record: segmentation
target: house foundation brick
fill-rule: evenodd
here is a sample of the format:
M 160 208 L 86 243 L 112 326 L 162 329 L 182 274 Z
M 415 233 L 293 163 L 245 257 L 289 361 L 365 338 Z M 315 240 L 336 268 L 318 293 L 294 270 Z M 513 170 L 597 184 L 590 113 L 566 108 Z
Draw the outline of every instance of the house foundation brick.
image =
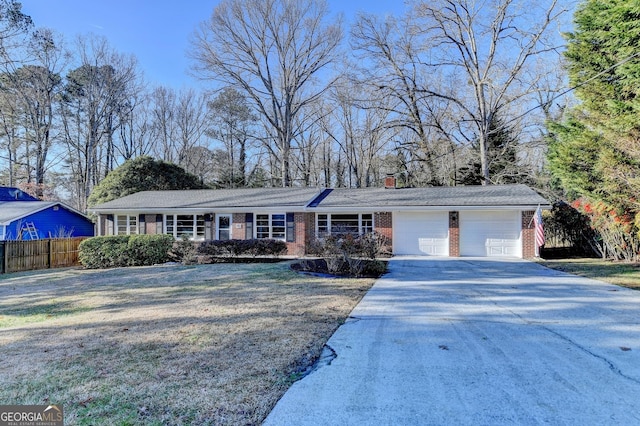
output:
M 232 216 L 232 221 L 231 228 L 232 226 L 231 235 L 231 239 L 237 239 L 242 240 L 246 239 L 246 213 L 234 213 Z
M 535 225 L 533 219 L 535 211 L 522 211 L 522 257 L 525 259 L 530 259 L 535 257 Z
M 161 234 L 162 232 L 162 228 L 161 226 L 158 230 L 157 223 L 157 219 L 156 214 L 148 214 L 144 215 L 144 231 L 143 233 L 152 235 L 157 234 Z
M 304 256 L 306 249 L 306 239 L 309 234 L 308 227 L 310 215 L 313 219 L 313 213 L 298 212 L 294 214 L 295 237 L 293 242 L 287 242 L 287 255 L 298 256 Z
M 384 237 L 388 242 L 388 246 L 390 250 L 393 245 L 393 240 L 392 217 L 392 212 L 375 212 L 374 215 L 374 228 L 376 232 Z
M 453 211 L 449 213 L 449 257 L 460 257 L 460 240 L 459 217 L 459 212 Z

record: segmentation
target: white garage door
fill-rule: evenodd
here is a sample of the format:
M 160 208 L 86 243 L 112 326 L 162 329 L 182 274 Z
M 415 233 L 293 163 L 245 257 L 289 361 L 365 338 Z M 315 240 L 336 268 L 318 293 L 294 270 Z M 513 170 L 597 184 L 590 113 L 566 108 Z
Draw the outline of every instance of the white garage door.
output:
M 517 211 L 460 211 L 460 252 L 461 256 L 522 257 L 521 230 L 521 213 Z
M 449 256 L 449 225 L 448 212 L 398 212 L 393 214 L 393 246 L 394 254 L 405 255 L 428 255 Z

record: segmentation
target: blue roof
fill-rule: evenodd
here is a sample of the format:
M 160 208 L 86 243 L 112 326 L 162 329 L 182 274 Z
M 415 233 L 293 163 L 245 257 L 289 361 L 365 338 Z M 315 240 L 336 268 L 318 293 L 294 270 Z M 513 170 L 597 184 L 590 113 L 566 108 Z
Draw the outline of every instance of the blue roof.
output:
M 17 188 L 13 187 L 8 187 L 0 186 L 0 201 L 39 201 L 38 199 Z

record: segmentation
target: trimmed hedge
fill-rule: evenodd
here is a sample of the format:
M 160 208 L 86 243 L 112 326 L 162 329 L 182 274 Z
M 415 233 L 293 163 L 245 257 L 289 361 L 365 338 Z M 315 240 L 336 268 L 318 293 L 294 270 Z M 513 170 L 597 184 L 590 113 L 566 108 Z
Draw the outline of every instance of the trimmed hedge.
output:
M 287 246 L 285 242 L 280 240 L 264 239 L 233 240 L 220 240 L 206 241 L 200 244 L 198 251 L 199 254 L 227 258 L 243 256 L 249 256 L 253 257 L 260 256 L 278 256 L 286 252 Z
M 169 254 L 174 242 L 173 237 L 168 235 L 133 235 L 129 236 L 100 236 L 87 239 L 82 242 L 79 247 L 79 260 L 87 269 L 95 269 L 133 266 L 144 266 L 167 262 L 169 258 Z

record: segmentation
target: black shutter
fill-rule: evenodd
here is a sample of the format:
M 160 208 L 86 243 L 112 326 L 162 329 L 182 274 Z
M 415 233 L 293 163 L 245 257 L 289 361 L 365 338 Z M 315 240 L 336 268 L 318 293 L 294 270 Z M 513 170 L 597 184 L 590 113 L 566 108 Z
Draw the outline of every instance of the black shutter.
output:
M 106 229 L 103 231 L 104 235 L 111 236 L 109 235 L 114 235 L 116 234 L 115 229 L 115 224 L 114 215 L 109 213 L 106 217 L 106 221 L 105 225 Z
M 294 242 L 295 240 L 295 228 L 294 213 L 286 213 L 286 241 L 289 242 Z
M 253 213 L 246 213 L 245 218 L 245 239 L 253 239 Z
M 164 233 L 163 224 L 163 215 L 161 214 L 156 214 L 156 234 L 162 234 Z
M 138 219 L 138 233 L 141 234 L 146 234 L 146 218 L 145 214 L 139 214 Z

